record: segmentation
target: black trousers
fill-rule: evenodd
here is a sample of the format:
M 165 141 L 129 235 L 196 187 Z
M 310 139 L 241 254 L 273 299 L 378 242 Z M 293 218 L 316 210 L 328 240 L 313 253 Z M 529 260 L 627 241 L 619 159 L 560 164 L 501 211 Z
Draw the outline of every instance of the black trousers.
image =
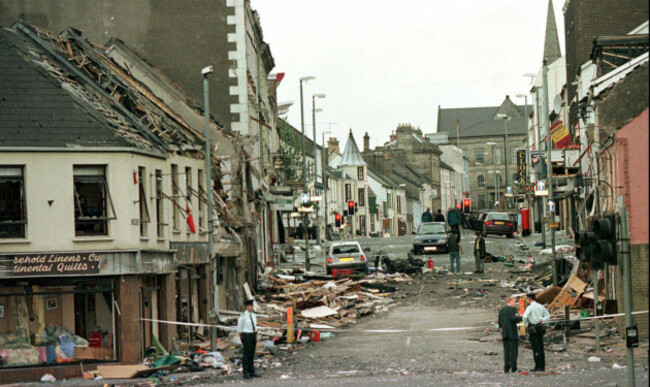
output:
M 243 375 L 252 375 L 255 373 L 254 366 L 255 351 L 257 340 L 256 333 L 242 333 L 241 336 L 243 346 L 242 355 L 242 359 Z
M 517 368 L 518 350 L 519 340 L 517 339 L 503 339 L 504 357 L 504 372 L 516 372 Z
M 535 370 L 545 371 L 545 358 L 544 347 L 543 334 L 529 334 L 529 340 L 531 344 L 535 363 Z

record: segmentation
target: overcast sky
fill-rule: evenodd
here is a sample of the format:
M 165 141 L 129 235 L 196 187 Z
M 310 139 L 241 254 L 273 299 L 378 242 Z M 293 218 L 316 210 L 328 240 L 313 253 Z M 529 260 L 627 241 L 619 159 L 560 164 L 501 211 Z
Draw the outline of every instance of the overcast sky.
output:
M 322 130 L 331 130 L 343 147 L 350 127 L 360 148 L 364 132 L 369 131 L 371 148 L 383 144 L 399 123 L 410 123 L 428 133 L 436 131 L 437 108 L 489 106 L 498 106 L 508 94 L 518 104 L 524 103 L 514 95 L 530 91 L 530 81 L 523 73 L 536 73 L 541 66 L 548 0 L 467 0 L 463 1 L 415 0 L 390 1 L 382 0 L 252 0 L 251 4 L 259 13 L 265 41 L 270 45 L 276 66 L 273 72 L 287 73 L 277 92 L 279 102 L 294 101 L 287 118 L 292 125 L 300 130 L 299 77 L 311 75 L 317 79 L 304 84 L 305 129 L 311 138 L 312 128 L 311 100 L 314 93 L 325 93 L 326 99 L 316 99 L 317 107 L 324 109 L 316 117 L 317 137 L 320 144 Z M 562 52 L 564 52 L 562 0 L 554 0 L 554 8 Z

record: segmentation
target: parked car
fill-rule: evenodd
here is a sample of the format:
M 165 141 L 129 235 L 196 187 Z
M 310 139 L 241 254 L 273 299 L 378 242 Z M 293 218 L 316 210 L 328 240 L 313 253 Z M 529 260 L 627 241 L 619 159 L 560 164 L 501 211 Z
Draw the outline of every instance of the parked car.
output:
M 367 259 L 363 250 L 357 241 L 332 241 L 327 258 L 326 268 L 327 274 L 332 274 L 332 269 L 350 269 L 356 271 L 361 271 L 365 272 L 367 269 Z
M 469 214 L 469 220 L 470 228 L 473 230 L 478 231 L 482 231 L 483 229 L 483 224 L 487 213 L 485 212 L 473 212 Z
M 489 234 L 501 235 L 505 235 L 509 238 L 513 238 L 513 233 L 516 231 L 517 227 L 516 221 L 514 221 L 511 215 L 505 212 L 488 212 L 484 220 L 482 234 L 485 236 Z
M 448 238 L 450 230 L 444 222 L 428 222 L 420 224 L 417 230 L 413 246 L 413 252 L 416 254 L 439 253 L 445 253 L 448 249 Z

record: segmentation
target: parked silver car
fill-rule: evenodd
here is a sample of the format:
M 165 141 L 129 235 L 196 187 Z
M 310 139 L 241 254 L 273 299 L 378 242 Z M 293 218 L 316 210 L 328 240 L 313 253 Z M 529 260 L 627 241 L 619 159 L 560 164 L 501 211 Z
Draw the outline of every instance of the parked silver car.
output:
M 357 241 L 333 241 L 328 252 L 326 266 L 327 274 L 332 274 L 332 269 L 350 269 L 356 271 L 365 271 L 367 267 L 367 259 L 361 247 Z

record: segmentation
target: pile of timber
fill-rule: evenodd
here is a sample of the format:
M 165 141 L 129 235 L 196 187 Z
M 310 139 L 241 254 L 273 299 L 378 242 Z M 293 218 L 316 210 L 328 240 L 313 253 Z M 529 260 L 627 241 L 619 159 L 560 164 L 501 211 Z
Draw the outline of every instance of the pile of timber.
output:
M 308 328 L 335 329 L 346 325 L 355 323 L 358 318 L 362 316 L 386 310 L 393 301 L 389 296 L 390 292 L 395 291 L 396 287 L 390 283 L 409 281 L 410 277 L 403 274 L 370 276 L 357 281 L 349 278 L 326 280 L 316 280 L 300 283 L 294 283 L 269 275 L 268 279 L 274 283 L 267 293 L 257 296 L 257 302 L 266 317 L 258 319 L 260 327 L 283 329 L 286 325 L 286 317 L 287 311 L 290 307 L 300 327 Z

